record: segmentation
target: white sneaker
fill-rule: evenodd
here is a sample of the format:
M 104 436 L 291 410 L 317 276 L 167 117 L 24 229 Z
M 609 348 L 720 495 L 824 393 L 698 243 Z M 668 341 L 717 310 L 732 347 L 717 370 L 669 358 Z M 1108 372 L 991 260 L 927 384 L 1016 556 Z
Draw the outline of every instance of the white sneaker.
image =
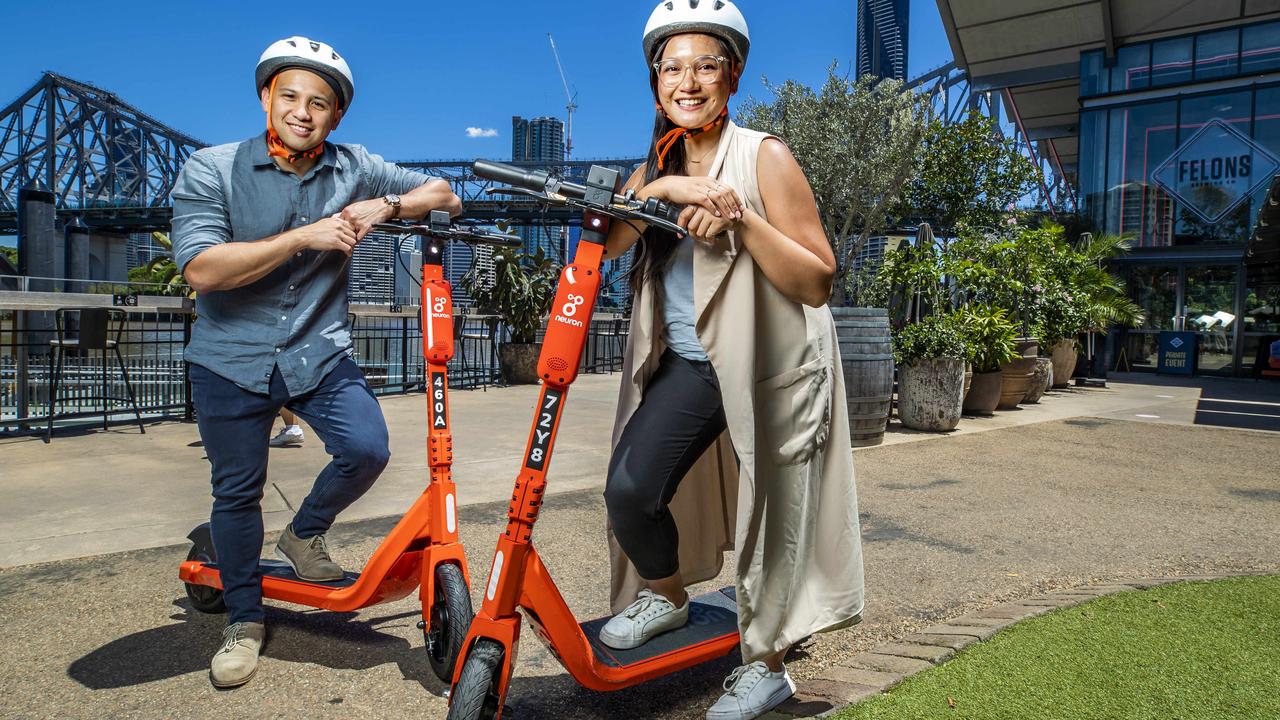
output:
M 281 432 L 271 439 L 269 443 L 271 447 L 280 447 L 294 445 L 300 445 L 304 440 L 304 434 L 302 428 L 297 425 L 288 425 Z
M 706 718 L 710 720 L 749 720 L 762 716 L 793 695 L 795 691 L 795 685 L 785 668 L 776 673 L 769 671 L 765 663 L 759 661 L 737 668 L 723 683 L 727 692 L 707 711 Z
M 618 615 L 612 618 L 600 631 L 599 638 L 606 645 L 612 648 L 622 650 L 638 647 L 659 634 L 682 627 L 687 623 L 689 611 L 689 600 L 680 609 L 661 595 L 646 589 L 640 591 L 639 598 Z

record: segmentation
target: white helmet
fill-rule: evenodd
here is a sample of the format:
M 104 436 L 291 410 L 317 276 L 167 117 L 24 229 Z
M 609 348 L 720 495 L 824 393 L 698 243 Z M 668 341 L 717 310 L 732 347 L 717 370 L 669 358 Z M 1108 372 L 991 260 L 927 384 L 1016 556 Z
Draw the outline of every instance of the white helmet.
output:
M 257 92 L 261 92 L 274 75 L 285 69 L 298 68 L 310 70 L 323 76 L 339 97 L 343 109 L 349 108 L 354 94 L 354 79 L 346 61 L 329 45 L 299 35 L 274 42 L 262 54 L 257 65 L 255 75 Z
M 750 48 L 750 38 L 746 20 L 731 0 L 664 0 L 655 9 L 649 19 L 644 32 L 643 45 L 646 60 L 652 60 L 656 49 L 662 41 L 674 35 L 685 33 L 702 33 L 715 36 L 725 41 L 734 53 L 739 64 L 745 64 Z

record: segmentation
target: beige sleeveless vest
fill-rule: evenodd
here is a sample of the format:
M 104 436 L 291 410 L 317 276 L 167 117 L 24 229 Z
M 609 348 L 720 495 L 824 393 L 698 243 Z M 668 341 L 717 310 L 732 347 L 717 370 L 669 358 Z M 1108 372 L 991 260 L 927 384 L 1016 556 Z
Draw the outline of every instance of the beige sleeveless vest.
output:
M 687 474 L 669 507 L 680 531 L 680 567 L 689 584 L 714 578 L 722 568 L 724 550 L 736 550 L 736 587 L 743 658 L 749 663 L 782 649 L 811 634 L 858 623 L 864 604 L 862 555 L 853 462 L 844 387 L 834 323 L 828 307 L 811 308 L 785 298 L 759 270 L 749 254 L 730 231 L 711 245 L 695 243 L 694 292 L 696 332 L 718 375 L 729 428 Z M 635 299 L 613 439 L 614 446 L 640 400 L 662 352 L 661 314 L 652 277 Z M 758 149 L 768 135 L 740 128 L 729 121 L 723 131 L 709 175 L 734 188 L 752 210 L 766 218 L 756 175 Z M 609 532 L 612 567 L 611 607 L 616 614 L 634 599 L 644 584 Z

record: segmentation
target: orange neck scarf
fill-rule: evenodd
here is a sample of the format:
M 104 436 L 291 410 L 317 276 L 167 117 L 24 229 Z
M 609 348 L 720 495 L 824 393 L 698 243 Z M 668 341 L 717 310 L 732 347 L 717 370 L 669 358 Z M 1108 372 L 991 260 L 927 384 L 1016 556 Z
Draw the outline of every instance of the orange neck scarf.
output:
M 662 137 L 655 145 L 657 156 L 658 170 L 664 169 L 665 157 L 678 140 L 684 137 L 694 137 L 723 124 L 728 116 L 727 105 L 713 121 L 699 128 L 692 129 L 680 127 L 675 128 Z M 661 104 L 656 107 L 661 111 Z M 669 121 L 671 116 L 666 116 Z
M 271 81 L 269 93 L 267 119 L 267 144 L 269 151 L 269 157 L 278 157 L 285 158 L 289 163 L 294 163 L 301 159 L 315 159 L 321 157 L 324 151 L 324 141 L 311 149 L 296 153 L 291 151 L 284 143 L 272 125 L 271 110 L 274 105 L 274 95 L 278 74 Z

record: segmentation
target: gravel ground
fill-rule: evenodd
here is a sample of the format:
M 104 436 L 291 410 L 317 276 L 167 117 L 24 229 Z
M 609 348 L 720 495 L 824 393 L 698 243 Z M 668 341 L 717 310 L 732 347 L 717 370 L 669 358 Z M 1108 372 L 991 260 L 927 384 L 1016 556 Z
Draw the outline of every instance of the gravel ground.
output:
M 1083 418 L 857 452 L 868 596 L 864 624 L 815 639 L 795 652 L 789 666 L 799 679 L 882 641 L 964 612 L 1048 589 L 1090 581 L 1235 570 L 1280 570 L 1280 484 L 1273 471 L 1280 440 L 1275 434 Z M 215 712 L 224 717 L 444 717 L 443 686 L 430 674 L 418 630 L 416 598 L 347 615 L 272 607 L 268 617 L 271 632 L 259 676 L 242 689 L 217 692 L 207 681 L 207 659 L 218 643 L 222 618 L 190 611 L 175 571 L 187 548 L 170 547 L 0 570 L 0 616 L 8 639 L 0 651 L 0 717 L 186 717 Z M 604 694 L 581 690 L 527 630 L 509 700 L 515 718 L 700 718 L 737 660 L 732 657 L 624 691 Z M 534 538 L 572 608 L 583 618 L 604 614 L 608 564 L 603 549 L 603 506 L 597 489 L 550 496 Z M 485 576 L 506 503 L 462 507 L 460 520 L 474 575 Z M 339 560 L 350 567 L 362 564 L 395 519 L 339 524 L 330 535 Z

